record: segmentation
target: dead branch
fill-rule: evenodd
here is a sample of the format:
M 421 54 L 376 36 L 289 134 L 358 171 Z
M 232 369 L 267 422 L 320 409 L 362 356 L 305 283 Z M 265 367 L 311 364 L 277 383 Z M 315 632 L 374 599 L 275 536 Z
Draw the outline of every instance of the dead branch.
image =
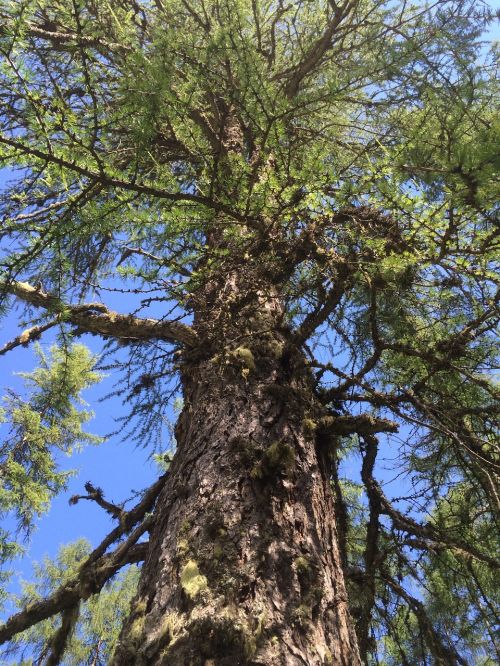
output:
M 102 489 L 95 487 L 89 482 L 84 485 L 89 495 L 75 495 L 70 498 L 69 503 L 72 504 L 76 504 L 81 500 L 89 500 L 95 502 L 114 518 L 121 519 L 125 513 L 122 507 L 120 507 L 106 500 L 103 493 Z
M 39 339 L 44 332 L 55 326 L 59 323 L 59 319 L 54 319 L 44 325 L 34 326 L 24 331 L 14 339 L 4 345 L 0 350 L 0 356 L 5 354 L 9 351 L 21 345 L 26 346 L 31 342 Z
M 72 609 L 80 602 L 99 592 L 108 580 L 127 564 L 136 563 L 144 560 L 147 554 L 149 543 L 137 543 L 141 536 L 152 527 L 152 515 L 145 517 L 153 508 L 159 494 L 164 485 L 167 475 L 165 474 L 158 479 L 144 494 L 140 502 L 130 511 L 122 513 L 120 523 L 92 552 L 80 567 L 77 575 L 71 580 L 60 587 L 49 598 L 31 603 L 24 609 L 10 618 L 0 628 L 0 644 L 10 640 L 13 636 L 54 615 Z M 110 545 L 132 530 L 129 536 L 112 553 L 105 553 Z M 131 529 L 140 522 L 136 529 Z

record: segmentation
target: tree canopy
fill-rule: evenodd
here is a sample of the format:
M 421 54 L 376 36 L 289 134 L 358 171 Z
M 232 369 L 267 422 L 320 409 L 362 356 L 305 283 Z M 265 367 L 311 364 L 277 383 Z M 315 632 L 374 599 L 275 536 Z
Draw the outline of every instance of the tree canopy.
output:
M 65 483 L 53 456 L 89 439 L 81 429 L 89 414 L 75 406 L 82 388 L 98 380 L 99 369 L 111 370 L 128 413 L 120 431 L 155 454 L 165 452 L 165 417 L 178 392 L 178 355 L 208 350 L 223 363 L 238 362 L 244 376 L 252 371 L 244 334 L 227 350 L 223 319 L 205 322 L 202 339 L 192 324 L 210 285 L 234 270 L 251 277 L 254 292 L 274 294 L 284 305 L 283 325 L 305 352 L 318 397 L 335 414 L 327 424 L 311 420 L 303 426 L 321 434 L 331 456 L 331 477 L 343 526 L 343 562 L 362 658 L 369 664 L 492 664 L 500 657 L 494 626 L 498 621 L 498 531 L 500 516 L 497 386 L 499 131 L 496 53 L 480 40 L 494 17 L 486 4 L 464 0 L 436 0 L 430 3 L 381 0 L 213 0 L 1 0 L 0 5 L 0 161 L 9 181 L 0 198 L 0 283 L 3 313 L 16 304 L 25 330 L 4 345 L 0 354 L 42 338 L 48 329 L 57 329 L 59 344 L 26 379 L 32 394 L 7 396 L 2 417 L 10 422 L 11 434 L 0 447 L 0 511 L 14 514 L 25 529 Z M 138 511 L 125 514 L 90 486 L 89 495 L 120 521 L 111 538 L 89 556 L 83 544 L 72 545 L 38 575 L 50 579 L 44 613 L 22 611 L 0 629 L 0 640 L 11 641 L 20 630 L 44 659 L 70 621 L 54 622 L 47 617 L 64 610 L 57 600 L 56 582 L 87 604 L 101 603 L 73 590 L 59 570 L 64 564 L 78 577 L 98 560 L 108 568 L 91 592 L 98 592 L 123 565 L 141 561 L 144 518 L 157 495 L 146 493 Z M 381 459 L 396 461 L 405 496 L 393 498 L 383 484 Z M 62 664 L 90 663 L 95 642 L 80 641 L 77 634 Z M 89 334 L 105 341 L 99 362 L 78 341 Z M 228 312 L 243 308 L 250 294 L 227 294 Z M 16 549 L 6 533 L 1 544 L 4 560 Z M 102 594 L 115 594 L 116 582 Z

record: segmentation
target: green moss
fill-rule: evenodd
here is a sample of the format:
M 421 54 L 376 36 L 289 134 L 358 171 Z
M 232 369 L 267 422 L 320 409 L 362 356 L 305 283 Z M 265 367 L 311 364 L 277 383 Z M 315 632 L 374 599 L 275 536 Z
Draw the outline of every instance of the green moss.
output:
M 131 613 L 131 621 L 128 631 L 120 641 L 122 654 L 130 656 L 131 658 L 136 656 L 141 647 L 144 642 L 144 628 L 146 620 L 147 604 L 146 600 L 142 599 L 138 599 L 132 604 Z M 136 663 L 143 663 L 141 660 Z
M 148 637 L 148 641 L 142 644 L 134 655 L 134 663 L 146 665 L 145 664 L 153 663 L 158 652 L 162 658 L 166 655 L 169 649 L 183 633 L 184 623 L 180 615 L 176 613 L 168 613 L 163 619 L 160 627 L 153 637 Z
M 197 596 L 208 589 L 208 582 L 206 577 L 199 572 L 198 564 L 193 560 L 189 560 L 182 569 L 180 577 L 181 586 L 186 594 L 188 596 L 192 599 L 196 598 Z
M 244 654 L 247 660 L 248 659 L 252 658 L 255 654 L 257 650 L 257 641 L 255 636 L 249 635 L 244 637 Z
M 287 467 L 293 465 L 295 460 L 294 451 L 290 445 L 280 440 L 281 441 L 274 442 L 267 450 L 265 454 L 269 466 L 274 467 L 280 467 L 284 466 Z
M 284 350 L 285 346 L 284 343 L 277 340 L 272 340 L 268 342 L 266 349 L 268 355 L 277 360 L 281 359 L 283 355 Z
M 302 556 L 298 556 L 294 561 L 295 568 L 298 574 L 305 573 L 309 572 L 311 567 L 309 561 L 306 557 Z
M 312 611 L 310 606 L 306 604 L 301 604 L 293 611 L 292 618 L 292 622 L 297 625 L 301 627 L 305 627 L 311 619 L 312 615 Z
M 323 588 L 319 585 L 315 585 L 311 587 L 309 592 L 308 597 L 313 608 L 317 608 L 323 598 L 324 592 Z
M 222 615 L 214 614 L 209 617 L 205 616 L 193 619 L 182 627 L 180 631 L 163 654 L 166 663 L 185 664 L 192 663 L 192 646 L 196 646 L 197 653 L 203 658 L 203 663 L 243 664 L 255 654 L 257 642 L 255 636 L 242 624 L 226 612 Z
M 133 606 L 133 612 L 139 615 L 144 615 L 146 612 L 147 608 L 147 604 L 146 600 L 142 599 L 137 599 L 139 600 L 136 600 Z
M 281 472 L 290 473 L 295 463 L 295 454 L 293 448 L 287 443 L 282 440 L 279 440 L 271 444 L 264 452 L 261 460 L 253 468 L 250 474 L 253 479 L 261 479 L 276 475 Z
M 302 429 L 305 435 L 309 437 L 313 436 L 317 428 L 317 423 L 313 420 L 309 418 L 304 418 L 302 422 Z
M 253 635 L 255 636 L 257 643 L 263 634 L 265 627 L 265 626 L 267 619 L 267 615 L 266 611 L 264 611 L 258 615 L 257 620 L 257 625 Z
M 190 530 L 192 526 L 191 527 L 191 523 L 189 520 L 185 519 L 181 524 L 180 528 L 179 529 L 179 534 L 183 534 L 183 535 L 187 534 Z
M 193 526 L 189 520 L 185 519 L 181 523 L 179 528 L 177 541 L 176 548 L 178 558 L 183 559 L 187 558 L 191 550 L 191 544 L 189 539 L 189 535 Z
M 162 624 L 160 632 L 160 637 L 162 638 L 168 635 L 170 643 L 172 642 L 180 631 L 182 629 L 183 623 L 180 616 L 176 613 L 168 613 L 164 618 Z
M 180 558 L 185 557 L 188 553 L 190 549 L 188 540 L 183 538 L 178 540 L 177 545 L 177 553 Z
M 251 350 L 245 347 L 239 347 L 234 350 L 231 353 L 235 358 L 239 360 L 242 365 L 249 370 L 254 371 L 256 367 L 254 356 Z
M 294 559 L 294 567 L 299 581 L 301 593 L 302 604 L 308 607 L 313 613 L 317 610 L 323 596 L 324 592 L 322 580 L 318 572 L 317 566 L 308 557 L 301 555 Z
M 324 662 L 325 666 L 332 664 L 333 664 L 333 657 L 332 653 L 328 650 L 326 650 L 324 657 Z
M 145 616 L 142 615 L 137 617 L 133 620 L 129 629 L 129 638 L 135 642 L 141 638 L 143 633 L 145 621 Z

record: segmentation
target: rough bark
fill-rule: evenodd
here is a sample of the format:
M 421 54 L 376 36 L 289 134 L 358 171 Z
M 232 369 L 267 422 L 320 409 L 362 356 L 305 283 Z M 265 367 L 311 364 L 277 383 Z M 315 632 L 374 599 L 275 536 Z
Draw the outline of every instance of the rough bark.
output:
M 178 449 L 158 505 L 156 519 L 138 593 L 112 662 L 113 666 L 166 665 L 212 666 L 241 664 L 290 665 L 354 665 L 360 664 L 353 627 L 348 613 L 328 465 L 328 438 L 318 435 L 316 424 L 324 414 L 314 398 L 312 377 L 302 353 L 292 345 L 288 331 L 280 326 L 281 312 L 279 301 L 253 283 L 253 290 L 241 287 L 241 277 L 229 276 L 223 285 L 213 285 L 202 294 L 205 316 L 197 315 L 195 326 L 199 339 L 208 340 L 205 348 L 184 358 L 183 379 L 185 404 L 176 429 Z

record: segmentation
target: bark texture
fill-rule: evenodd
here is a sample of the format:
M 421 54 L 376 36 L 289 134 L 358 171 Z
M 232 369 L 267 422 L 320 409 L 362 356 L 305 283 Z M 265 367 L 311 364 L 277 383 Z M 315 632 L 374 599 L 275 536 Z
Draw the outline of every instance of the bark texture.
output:
M 241 284 L 242 277 L 233 275 L 198 296 L 204 300 L 206 316 L 197 316 L 195 324 L 199 339 L 207 340 L 206 347 L 186 357 L 183 370 L 185 404 L 176 429 L 178 449 L 158 506 L 156 519 L 138 593 L 113 660 L 114 666 L 142 665 L 216 666 L 242 664 L 319 666 L 325 664 L 352 666 L 360 664 L 353 627 L 348 612 L 328 469 L 327 442 L 319 442 L 314 425 L 323 414 L 314 398 L 312 377 L 302 354 L 293 346 L 289 332 L 281 326 L 280 301 L 257 285 Z

